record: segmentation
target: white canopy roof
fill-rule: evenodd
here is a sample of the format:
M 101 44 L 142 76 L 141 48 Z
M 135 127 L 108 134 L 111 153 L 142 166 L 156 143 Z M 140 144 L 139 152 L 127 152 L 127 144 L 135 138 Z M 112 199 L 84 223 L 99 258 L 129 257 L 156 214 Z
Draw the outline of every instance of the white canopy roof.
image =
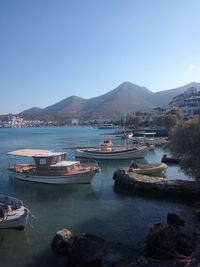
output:
M 53 151 L 51 150 L 44 150 L 28 149 L 21 149 L 23 150 L 18 150 L 9 152 L 6 154 L 11 155 L 22 156 L 27 157 L 31 157 L 41 154 L 43 154 L 48 153 Z
M 43 157 L 54 157 L 68 153 L 66 152 L 52 152 L 54 151 L 51 152 L 43 153 L 35 155 L 34 157 L 40 157 L 38 158 Z
M 63 167 L 67 166 L 68 167 L 73 165 L 79 163 L 79 161 L 63 161 L 55 164 L 53 164 L 50 166 L 57 167 Z

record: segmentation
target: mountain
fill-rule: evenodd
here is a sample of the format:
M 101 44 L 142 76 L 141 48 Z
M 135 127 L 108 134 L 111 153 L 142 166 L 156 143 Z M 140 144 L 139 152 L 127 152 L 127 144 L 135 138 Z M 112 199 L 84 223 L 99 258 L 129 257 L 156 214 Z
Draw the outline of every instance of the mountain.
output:
M 39 112 L 43 110 L 42 109 L 38 107 L 35 107 L 25 110 L 19 114 L 23 114 L 21 115 L 26 114 L 27 115 L 32 114 L 41 113 Z
M 92 119 L 103 119 L 108 118 L 112 119 L 118 117 L 123 117 L 124 112 L 129 113 L 139 110 L 150 110 L 155 106 L 152 104 L 153 98 L 153 93 L 149 90 L 147 88 L 136 85 L 129 82 L 125 82 L 113 90 L 101 96 L 95 97 L 90 99 L 86 99 L 75 96 L 69 97 L 55 104 L 39 110 L 35 109 L 37 114 L 54 114 L 62 118 L 78 118 L 83 120 Z M 34 112 L 34 109 L 35 108 L 21 112 L 22 115 L 29 115 Z
M 78 115 L 83 108 L 86 101 L 87 101 L 86 99 L 75 96 L 71 96 L 53 105 L 47 107 L 43 109 L 41 113 L 44 114 L 57 114 L 63 117 L 70 117 L 74 115 L 75 117 L 80 115 Z
M 108 117 L 108 113 L 110 116 L 110 118 L 122 117 L 125 111 L 128 114 L 134 112 L 138 110 L 143 110 L 143 111 L 152 109 L 154 106 L 152 102 L 153 93 L 149 90 L 147 88 L 136 85 L 129 82 L 125 82 L 113 90 L 103 95 L 98 97 L 92 98 L 87 101 L 84 109 L 86 117 L 90 115 L 90 119 L 94 119 L 97 118 L 102 119 Z
M 65 119 L 70 118 L 77 118 L 81 120 L 102 119 L 111 119 L 118 118 L 122 117 L 124 113 L 129 114 L 139 110 L 146 111 L 159 106 L 161 107 L 169 104 L 173 97 L 186 91 L 189 87 L 194 87 L 200 90 L 200 83 L 196 83 L 194 82 L 178 88 L 166 90 L 154 93 L 148 89 L 129 82 L 124 82 L 116 88 L 105 94 L 100 96 L 89 99 L 85 99 L 77 96 L 71 96 L 53 105 L 47 107 L 43 109 L 38 108 L 34 108 L 26 110 L 19 114 L 27 117 L 27 116 L 31 115 L 40 116 L 44 115 L 59 118 Z

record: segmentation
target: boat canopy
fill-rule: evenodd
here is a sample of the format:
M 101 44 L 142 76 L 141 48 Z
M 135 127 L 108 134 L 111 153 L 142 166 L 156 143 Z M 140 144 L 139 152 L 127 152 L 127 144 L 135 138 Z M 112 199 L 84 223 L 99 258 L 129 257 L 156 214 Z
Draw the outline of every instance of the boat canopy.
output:
M 54 164 L 50 165 L 53 167 L 69 167 L 74 165 L 80 163 L 79 161 L 64 161 Z
M 19 150 L 13 151 L 6 153 L 9 155 L 14 155 L 18 156 L 31 157 L 36 156 L 40 154 L 44 154 L 52 152 L 52 150 L 44 150 L 28 149 L 23 149 Z
M 34 155 L 34 157 L 42 158 L 55 157 L 62 155 L 64 155 L 68 153 L 66 152 L 55 152 L 51 151 L 51 152 L 36 154 L 38 155 Z

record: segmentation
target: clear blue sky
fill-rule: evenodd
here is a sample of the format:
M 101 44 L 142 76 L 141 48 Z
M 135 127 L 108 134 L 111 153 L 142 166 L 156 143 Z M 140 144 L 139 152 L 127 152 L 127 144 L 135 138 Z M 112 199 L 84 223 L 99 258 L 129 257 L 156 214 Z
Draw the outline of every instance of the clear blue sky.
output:
M 200 82 L 200 0 L 195 0 L 0 0 L 0 115 L 10 112 L 15 113 L 34 106 L 45 107 L 72 95 L 76 95 L 85 98 L 89 98 L 103 94 L 113 89 L 123 82 L 128 81 L 146 87 L 155 92 L 161 90 L 179 87 L 193 81 Z

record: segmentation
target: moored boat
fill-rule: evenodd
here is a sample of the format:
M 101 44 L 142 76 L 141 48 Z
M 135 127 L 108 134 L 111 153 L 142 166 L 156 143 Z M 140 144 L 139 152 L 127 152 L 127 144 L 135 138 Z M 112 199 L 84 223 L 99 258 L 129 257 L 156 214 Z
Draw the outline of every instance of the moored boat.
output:
M 2 194 L 0 194 L 0 229 L 5 229 L 9 228 L 23 230 L 25 227 L 27 223 L 28 217 L 28 209 L 23 206 L 23 202 L 21 200 Z
M 166 164 L 180 164 L 181 159 L 180 161 L 180 159 L 168 156 L 165 154 L 164 154 L 161 161 L 162 162 Z
M 100 171 L 100 169 L 95 161 L 92 162 L 82 163 L 79 161 L 65 161 L 66 152 L 56 152 L 49 150 L 41 150 L 27 149 L 23 149 L 6 153 L 9 155 L 14 155 L 26 157 L 32 157 L 35 163 L 34 165 L 26 163 L 20 164 L 16 164 L 8 168 L 9 176 L 10 178 L 14 178 L 25 181 L 41 183 L 54 184 L 61 184 L 84 183 L 91 183 L 92 180 L 95 174 Z
M 77 149 L 74 151 L 75 157 L 83 158 L 98 159 L 104 159 L 102 160 L 110 159 L 108 160 L 114 159 L 112 160 L 119 159 L 123 159 L 140 158 L 144 158 L 147 147 L 145 146 L 118 146 L 113 146 L 111 141 L 104 140 L 104 141 L 100 146 L 100 148 Z
M 163 163 L 159 163 L 157 164 L 152 164 L 140 165 L 132 164 L 132 165 L 129 169 L 130 172 L 134 172 L 140 174 L 145 174 L 147 175 L 152 174 L 159 173 L 163 171 L 167 168 L 167 165 Z

